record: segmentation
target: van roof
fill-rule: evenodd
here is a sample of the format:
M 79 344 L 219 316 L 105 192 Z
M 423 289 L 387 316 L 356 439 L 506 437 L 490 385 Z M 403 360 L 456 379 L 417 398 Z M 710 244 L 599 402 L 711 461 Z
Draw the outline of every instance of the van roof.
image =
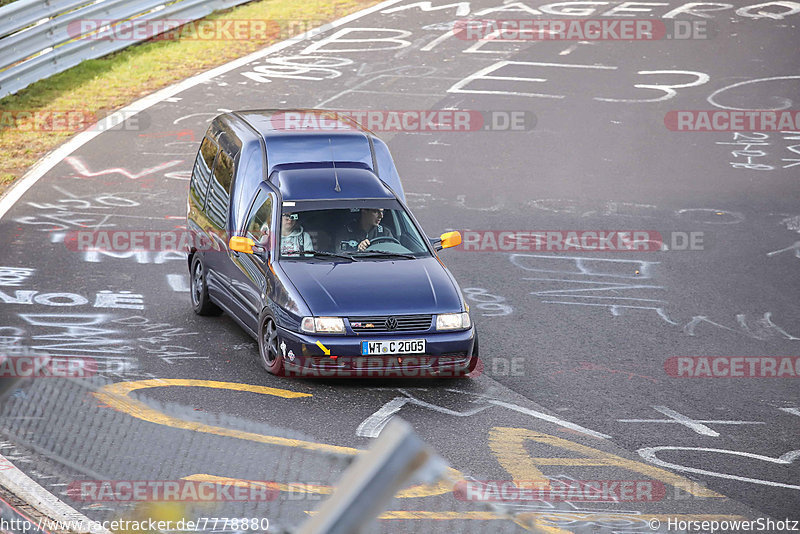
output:
M 294 166 L 277 170 L 272 176 L 270 181 L 280 189 L 283 200 L 312 200 L 333 199 L 337 200 L 354 199 L 394 199 L 395 195 L 369 169 L 350 166 L 344 167 L 330 165 L 326 167 L 312 167 Z M 339 191 L 335 191 L 338 182 Z
M 344 133 L 349 132 L 360 132 L 364 134 L 373 134 L 344 113 L 334 111 L 314 109 L 263 109 L 259 110 L 247 110 L 234 112 L 245 120 L 254 128 L 265 136 L 297 133 L 318 133 L 326 135 L 336 131 Z
M 337 166 L 348 166 L 366 169 L 372 172 L 374 178 L 382 182 L 381 187 L 388 186 L 400 199 L 405 199 L 402 185 L 387 146 L 371 132 L 348 117 L 334 111 L 307 109 L 263 109 L 232 112 L 232 114 L 242 120 L 263 139 L 266 147 L 267 177 L 286 165 L 305 163 L 325 168 L 335 162 Z

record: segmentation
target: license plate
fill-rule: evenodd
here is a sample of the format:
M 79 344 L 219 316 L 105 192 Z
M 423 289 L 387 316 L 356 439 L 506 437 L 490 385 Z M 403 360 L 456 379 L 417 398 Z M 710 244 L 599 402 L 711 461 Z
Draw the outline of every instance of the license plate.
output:
M 425 339 L 416 339 L 413 340 L 377 341 L 361 341 L 361 351 L 362 355 L 383 355 L 408 354 L 425 353 Z

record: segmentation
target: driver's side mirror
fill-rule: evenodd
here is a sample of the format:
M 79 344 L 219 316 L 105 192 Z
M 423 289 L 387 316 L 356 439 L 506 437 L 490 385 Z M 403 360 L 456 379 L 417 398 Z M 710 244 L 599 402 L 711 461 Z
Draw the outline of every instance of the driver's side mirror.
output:
M 434 247 L 438 251 L 447 248 L 455 247 L 461 244 L 462 240 L 460 232 L 455 231 L 442 234 L 438 239 L 432 239 L 431 241 Z
M 258 244 L 248 237 L 240 236 L 232 236 L 229 242 L 229 250 L 249 254 L 264 254 L 268 248 L 260 244 Z

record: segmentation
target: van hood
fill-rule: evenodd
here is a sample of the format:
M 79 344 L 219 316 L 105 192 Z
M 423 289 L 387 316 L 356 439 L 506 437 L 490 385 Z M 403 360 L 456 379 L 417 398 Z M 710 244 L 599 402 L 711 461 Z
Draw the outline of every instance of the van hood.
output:
M 315 316 L 359 316 L 382 315 L 427 314 L 454 312 L 461 310 L 461 299 L 445 268 L 433 257 L 410 260 L 382 260 L 364 259 L 352 262 L 332 263 L 297 261 L 283 263 L 282 267 Z

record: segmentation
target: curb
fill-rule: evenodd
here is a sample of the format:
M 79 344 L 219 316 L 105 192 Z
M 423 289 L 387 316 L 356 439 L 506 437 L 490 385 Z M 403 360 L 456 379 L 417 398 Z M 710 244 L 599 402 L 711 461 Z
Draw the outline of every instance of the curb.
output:
M 48 518 L 65 526 L 85 525 L 89 528 L 80 528 L 69 531 L 71 532 L 97 534 L 112 534 L 108 530 L 101 527 L 94 521 L 85 516 L 57 498 L 23 472 L 2 455 L 0 455 L 0 485 L 30 506 Z

